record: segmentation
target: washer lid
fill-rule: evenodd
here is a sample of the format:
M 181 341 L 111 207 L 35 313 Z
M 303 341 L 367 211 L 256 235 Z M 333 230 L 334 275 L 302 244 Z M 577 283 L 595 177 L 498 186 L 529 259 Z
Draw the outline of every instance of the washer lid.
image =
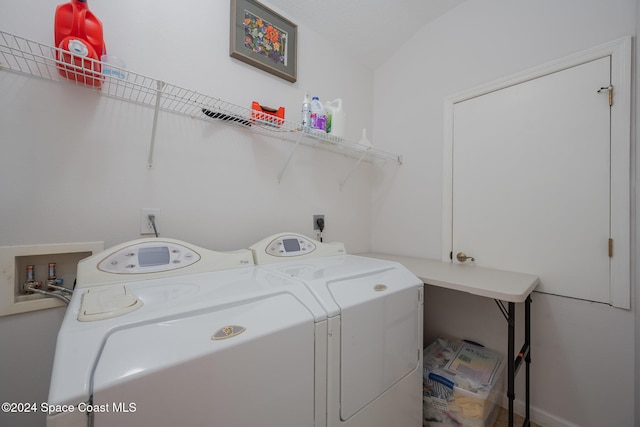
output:
M 108 388 L 126 381 L 134 381 L 148 375 L 204 357 L 209 357 L 219 351 L 226 351 L 239 346 L 253 347 L 253 340 L 262 340 L 266 345 L 280 333 L 282 340 L 276 353 L 283 355 L 287 335 L 305 341 L 310 347 L 305 352 L 312 352 L 313 342 L 314 319 L 311 313 L 295 296 L 285 293 L 278 293 L 231 304 L 191 311 L 175 316 L 168 316 L 152 321 L 121 325 L 105 334 L 93 374 L 94 392 Z M 290 329 L 297 329 L 298 325 L 304 325 L 305 335 L 291 334 Z M 230 379 L 239 373 L 233 370 L 228 373 Z M 248 358 L 262 358 L 258 352 Z M 215 368 L 223 371 L 227 368 L 221 366 Z M 192 390 L 194 394 L 202 390 Z M 221 335 L 226 335 L 225 339 L 221 339 Z
M 93 405 L 112 408 L 113 402 L 135 402 L 138 410 L 128 413 L 107 412 L 94 414 L 95 425 L 128 427 L 160 425 L 290 426 L 314 427 L 314 339 L 314 318 L 306 307 L 293 294 L 277 293 L 231 305 L 213 307 L 155 321 L 122 326 L 111 331 L 105 339 L 91 377 Z
M 179 276 L 173 276 L 127 282 L 125 286 L 145 304 L 141 308 L 120 316 L 89 322 L 78 320 L 83 292 L 90 289 L 77 289 L 71 299 L 58 335 L 50 385 L 48 403 L 53 404 L 76 404 L 90 399 L 90 387 L 91 375 L 108 338 L 116 331 L 127 329 L 141 331 L 137 326 L 150 324 L 167 325 L 164 321 L 186 318 L 203 313 L 230 309 L 242 313 L 241 307 L 249 307 L 250 302 L 260 303 L 267 300 L 276 301 L 273 297 L 289 295 L 292 307 L 297 301 L 296 310 L 304 310 L 318 322 L 326 321 L 326 314 L 314 296 L 298 281 L 261 269 L 251 268 L 238 268 Z M 207 340 L 231 345 L 247 338 L 257 327 L 249 328 L 244 320 L 227 318 L 217 325 L 207 324 Z M 285 323 L 293 321 L 288 305 L 271 306 L 261 321 L 272 324 L 277 320 Z M 218 340 L 209 339 L 219 330 L 229 325 L 246 327 L 248 331 L 238 334 L 234 339 Z M 180 330 L 187 338 L 191 335 L 189 328 Z M 123 282 L 112 287 L 124 287 Z M 92 290 L 104 288 L 96 286 Z
M 84 322 L 102 320 L 123 315 L 138 309 L 143 305 L 143 302 L 125 286 L 111 286 L 89 289 L 83 293 L 80 308 L 77 317 L 79 321 Z

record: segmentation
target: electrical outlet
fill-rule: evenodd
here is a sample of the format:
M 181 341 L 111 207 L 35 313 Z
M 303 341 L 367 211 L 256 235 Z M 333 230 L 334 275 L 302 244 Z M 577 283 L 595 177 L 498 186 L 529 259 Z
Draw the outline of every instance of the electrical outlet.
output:
M 154 220 L 157 232 L 160 233 L 160 210 L 158 209 L 142 208 L 140 211 L 140 234 L 155 234 L 152 222 L 149 219 L 149 215 L 154 215 Z
M 325 215 L 321 214 L 317 215 L 313 215 L 313 230 L 320 230 L 320 228 L 317 223 L 318 218 L 319 219 L 322 219 L 324 222 Z M 325 228 L 326 226 L 326 221 L 325 223 Z

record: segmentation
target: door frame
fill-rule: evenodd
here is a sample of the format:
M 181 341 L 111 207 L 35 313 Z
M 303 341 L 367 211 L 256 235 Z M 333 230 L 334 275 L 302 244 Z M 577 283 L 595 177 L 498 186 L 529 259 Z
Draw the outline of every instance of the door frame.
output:
M 610 236 L 614 241 L 613 256 L 610 261 L 610 281 L 609 304 L 616 307 L 629 309 L 631 300 L 631 213 L 631 66 L 632 40 L 631 35 L 595 47 L 449 96 L 444 99 L 443 193 L 442 261 L 452 262 L 450 258 L 453 242 L 453 166 L 454 110 L 455 104 L 537 78 L 605 57 L 611 56 L 611 86 L 613 86 L 614 100 L 611 115 L 611 197 Z

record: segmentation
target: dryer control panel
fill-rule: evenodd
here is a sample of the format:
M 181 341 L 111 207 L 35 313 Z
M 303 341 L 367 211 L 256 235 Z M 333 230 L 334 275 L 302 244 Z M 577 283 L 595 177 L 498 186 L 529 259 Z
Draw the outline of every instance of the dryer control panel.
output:
M 155 242 L 151 242 L 139 243 L 131 245 L 116 251 L 108 256 L 98 264 L 98 268 L 102 271 L 110 273 L 122 273 L 133 274 L 158 272 L 171 270 L 188 266 L 200 260 L 199 254 L 187 247 L 176 243 L 159 241 Z
M 316 245 L 306 238 L 302 236 L 288 235 L 284 235 L 275 239 L 267 246 L 266 251 L 268 254 L 279 257 L 287 257 L 296 256 L 313 252 L 316 249 Z
M 337 255 L 344 255 L 346 252 L 343 244 L 338 242 L 330 243 L 324 243 L 318 242 L 296 233 L 281 233 L 266 238 L 250 247 L 253 254 L 255 264 L 266 264 L 286 261 L 290 258 L 301 259 L 306 259 Z

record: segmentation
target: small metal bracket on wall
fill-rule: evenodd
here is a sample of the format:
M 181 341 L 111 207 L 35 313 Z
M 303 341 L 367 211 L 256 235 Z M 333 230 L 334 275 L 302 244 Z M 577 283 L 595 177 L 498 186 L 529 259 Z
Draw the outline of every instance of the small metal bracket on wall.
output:
M 148 158 L 148 168 L 153 168 L 153 157 L 158 117 L 160 106 L 162 94 L 162 90 L 165 84 L 165 83 L 159 80 L 156 82 L 157 86 L 157 90 L 156 94 L 154 115 L 152 129 L 151 139 Z

